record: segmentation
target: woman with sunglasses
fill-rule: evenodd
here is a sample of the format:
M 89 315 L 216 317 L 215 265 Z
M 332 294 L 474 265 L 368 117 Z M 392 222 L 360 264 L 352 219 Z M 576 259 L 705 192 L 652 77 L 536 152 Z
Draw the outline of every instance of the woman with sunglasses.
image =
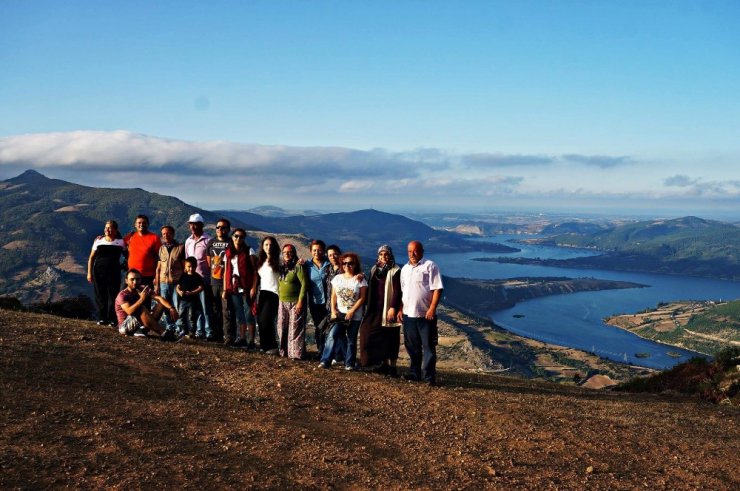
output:
M 400 268 L 396 263 L 391 248 L 387 245 L 382 245 L 378 250 L 378 261 L 371 269 L 367 305 L 367 311 L 360 328 L 360 362 L 363 367 L 374 367 L 374 371 L 394 377 L 398 376 L 396 367 L 400 346 L 400 325 L 396 318 L 401 302 Z
M 341 255 L 340 262 L 343 268 L 343 273 L 334 277 L 332 281 L 331 311 L 332 327 L 327 337 L 320 364 L 320 368 L 330 368 L 336 349 L 346 342 L 345 363 L 345 370 L 354 370 L 356 362 L 356 349 L 358 332 L 363 313 L 362 309 L 367 293 L 367 283 L 363 277 L 358 277 L 361 267 L 359 257 L 356 253 L 349 252 Z
M 282 249 L 282 255 L 283 261 L 281 265 L 278 288 L 279 292 L 279 302 L 277 328 L 279 343 L 279 350 L 280 356 L 298 360 L 304 359 L 306 348 L 305 344 L 306 326 L 306 309 L 304 303 L 307 293 L 308 281 L 304 267 L 298 263 L 296 248 L 291 244 L 285 244 Z
M 244 229 L 239 228 L 234 231 L 231 242 L 225 252 L 224 267 L 224 283 L 223 296 L 231 301 L 238 326 L 237 334 L 233 346 L 242 347 L 255 348 L 254 338 L 255 324 L 251 306 L 256 296 L 257 280 L 255 258 L 250 253 L 250 249 L 246 242 L 246 233 Z

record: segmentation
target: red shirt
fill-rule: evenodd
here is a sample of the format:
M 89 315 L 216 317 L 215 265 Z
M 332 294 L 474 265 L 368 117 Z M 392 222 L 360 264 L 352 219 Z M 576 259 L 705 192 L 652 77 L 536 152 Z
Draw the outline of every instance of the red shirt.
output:
M 128 246 L 129 255 L 128 260 L 128 269 L 138 269 L 143 277 L 153 277 L 156 272 L 156 268 L 159 250 L 161 246 L 161 240 L 159 236 L 151 232 L 147 232 L 140 236 L 138 232 L 134 232 L 126 236 L 125 240 Z

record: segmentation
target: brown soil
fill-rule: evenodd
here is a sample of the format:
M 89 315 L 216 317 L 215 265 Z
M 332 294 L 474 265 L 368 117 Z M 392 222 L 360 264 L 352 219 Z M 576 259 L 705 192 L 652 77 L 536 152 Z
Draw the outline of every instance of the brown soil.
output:
M 92 323 L 0 310 L 0 488 L 264 488 L 361 489 L 370 488 L 415 489 L 637 489 L 740 489 L 740 412 L 736 407 L 712 405 L 676 395 L 649 396 L 597 391 L 508 377 L 449 371 L 440 372 L 441 387 L 435 388 L 367 373 L 317 369 L 314 361 L 299 362 L 202 343 L 184 344 L 118 336 L 113 329 L 99 328 Z

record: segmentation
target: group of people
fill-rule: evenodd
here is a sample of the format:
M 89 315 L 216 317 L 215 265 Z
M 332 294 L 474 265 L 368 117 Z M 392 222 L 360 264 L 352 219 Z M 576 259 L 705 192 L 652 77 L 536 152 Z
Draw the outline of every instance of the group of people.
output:
M 256 252 L 246 242 L 246 231 L 238 227 L 232 234 L 230 220 L 221 217 L 216 224 L 216 238 L 204 233 L 204 218 L 197 213 L 190 216 L 188 223 L 191 234 L 182 245 L 175 238 L 175 229 L 170 225 L 162 226 L 159 235 L 149 231 L 149 217 L 139 214 L 134 223 L 134 231 L 123 237 L 115 220 L 106 221 L 103 234 L 94 240 L 88 263 L 87 280 L 93 284 L 100 325 L 116 326 L 121 334 L 146 338 L 152 331 L 165 340 L 198 339 L 256 350 L 258 338 L 260 351 L 298 360 L 306 359 L 306 331 L 308 315 L 312 318 L 321 368 L 328 369 L 338 363 L 350 371 L 361 367 L 396 378 L 402 326 L 405 347 L 410 358 L 410 372 L 403 377 L 436 385 L 437 310 L 443 286 L 438 266 L 424 257 L 423 245 L 417 240 L 407 244 L 408 262 L 404 265 L 397 264 L 391 247 L 383 244 L 378 250 L 377 260 L 366 276 L 357 254 L 314 239 L 310 245 L 311 258 L 300 259 L 293 244 L 280 245 L 274 236 L 264 236 Z M 120 287 L 122 269 L 126 269 L 124 289 Z

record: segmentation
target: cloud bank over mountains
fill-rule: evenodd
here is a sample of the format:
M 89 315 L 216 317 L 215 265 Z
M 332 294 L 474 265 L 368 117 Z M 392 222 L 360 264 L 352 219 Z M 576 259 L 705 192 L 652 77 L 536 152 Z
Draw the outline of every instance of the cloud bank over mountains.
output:
M 122 131 L 82 131 L 20 135 L 0 138 L 0 171 L 4 179 L 31 167 L 53 177 L 59 177 L 94 186 L 141 187 L 212 207 L 269 204 L 301 204 L 330 208 L 368 204 L 381 205 L 454 206 L 495 205 L 514 200 L 622 199 L 626 196 L 648 199 L 710 198 L 736 200 L 740 199 L 740 181 L 709 179 L 655 170 L 653 181 L 632 178 L 647 165 L 630 156 L 589 155 L 572 153 L 552 155 L 485 153 L 457 153 L 435 148 L 423 148 L 405 151 L 381 149 L 364 150 L 335 147 L 305 147 L 238 143 L 226 141 L 185 141 Z

